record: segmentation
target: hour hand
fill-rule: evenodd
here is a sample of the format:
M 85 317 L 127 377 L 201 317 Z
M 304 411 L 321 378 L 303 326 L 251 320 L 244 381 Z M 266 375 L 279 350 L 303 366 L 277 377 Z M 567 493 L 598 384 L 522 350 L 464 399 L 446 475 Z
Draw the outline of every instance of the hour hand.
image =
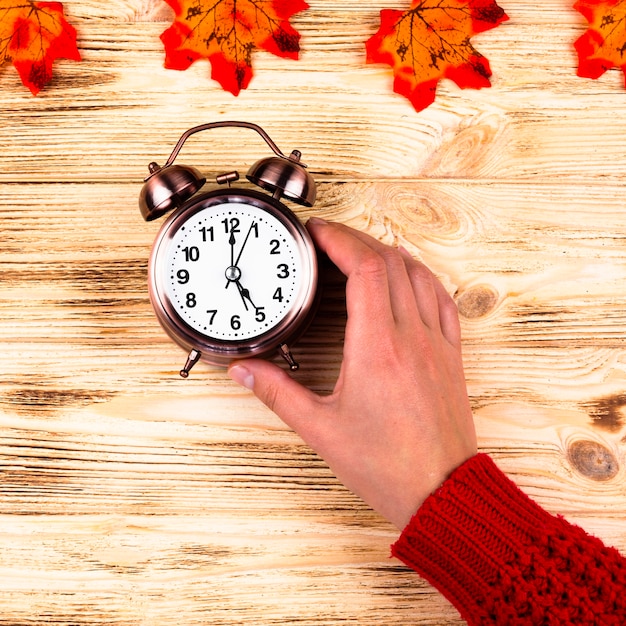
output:
M 246 300 L 247 299 L 254 305 L 250 299 L 250 295 L 248 290 L 243 287 L 239 281 L 239 280 L 235 281 L 241 297 L 246 311 L 248 311 L 248 308 Z
M 251 298 L 249 290 L 243 287 L 239 281 L 237 281 L 237 285 L 245 307 L 247 311 L 248 309 L 246 304 L 246 300 L 249 301 L 253 308 L 256 312 L 258 310 Z

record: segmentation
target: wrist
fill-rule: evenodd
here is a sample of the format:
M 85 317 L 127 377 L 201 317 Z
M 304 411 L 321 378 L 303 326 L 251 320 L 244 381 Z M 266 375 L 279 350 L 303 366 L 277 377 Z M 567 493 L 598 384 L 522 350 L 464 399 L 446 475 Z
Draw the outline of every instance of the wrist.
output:
M 379 511 L 401 531 L 405 528 L 426 502 L 443 487 L 448 479 L 467 461 L 476 455 L 476 450 L 472 449 L 452 464 L 448 458 L 439 465 L 433 459 L 429 459 L 429 471 L 417 471 L 409 476 L 405 485 L 400 482 L 394 483 L 395 492 L 385 499 L 385 510 Z

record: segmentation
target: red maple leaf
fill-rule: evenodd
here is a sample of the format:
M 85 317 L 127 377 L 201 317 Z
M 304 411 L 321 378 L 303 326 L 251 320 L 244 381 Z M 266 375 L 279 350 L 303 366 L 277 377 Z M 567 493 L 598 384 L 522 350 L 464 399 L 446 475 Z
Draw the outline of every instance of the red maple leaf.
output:
M 58 57 L 79 61 L 80 55 L 76 45 L 76 30 L 64 19 L 62 3 L 56 2 L 40 2 L 32 0 L 0 0 L 0 66 L 12 61 L 19 74 L 23 84 L 35 95 L 52 79 L 52 64 Z
M 172 25 L 161 36 L 166 52 L 165 67 L 185 71 L 196 59 L 205 58 L 210 61 L 212 69 L 211 77 L 220 83 L 222 88 L 236 95 L 247 87 L 253 75 L 252 66 L 252 53 L 257 48 L 266 50 L 278 56 L 298 59 L 300 34 L 289 24 L 289 19 L 295 14 L 309 8 L 304 0 L 164 0 L 174 9 L 176 17 Z
M 490 87 L 491 70 L 487 59 L 472 46 L 470 39 L 473 35 L 495 27 L 509 18 L 494 0 L 414 0 L 407 11 L 386 9 L 381 11 L 381 23 L 378 32 L 366 42 L 367 63 L 386 63 L 393 68 L 394 80 L 394 91 L 408 98 L 418 112 L 434 102 L 438 81 L 443 78 L 449 78 L 462 88 Z
M 586 19 L 589 24 L 588 30 L 574 43 L 579 59 L 578 76 L 596 79 L 612 67 L 618 67 L 626 74 L 626 0 L 579 0 L 574 6 Z

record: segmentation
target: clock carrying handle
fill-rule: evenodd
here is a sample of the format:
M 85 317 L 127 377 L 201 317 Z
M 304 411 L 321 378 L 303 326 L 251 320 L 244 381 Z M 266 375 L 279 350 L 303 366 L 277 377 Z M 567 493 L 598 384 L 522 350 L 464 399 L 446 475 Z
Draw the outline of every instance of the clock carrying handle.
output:
M 150 173 L 140 193 L 139 206 L 142 215 L 146 221 L 151 221 L 180 206 L 203 187 L 207 179 L 196 169 L 185 165 L 172 165 L 187 139 L 195 133 L 216 128 L 233 127 L 248 128 L 260 135 L 276 156 L 259 160 L 248 170 L 247 177 L 249 181 L 269 192 L 278 200 L 283 196 L 296 203 L 306 206 L 313 206 L 316 196 L 316 185 L 305 164 L 300 161 L 301 153 L 297 150 L 293 150 L 288 158 L 261 127 L 253 123 L 240 121 L 221 121 L 202 124 L 189 129 L 181 136 L 164 166 L 160 166 L 155 162 L 150 163 L 148 167 Z M 220 183 L 238 179 L 237 172 L 230 172 L 225 179 L 222 175 L 216 181 Z M 235 175 L 232 179 L 227 177 Z
M 253 123 L 240 121 L 224 121 L 220 122 L 212 122 L 199 125 L 192 128 L 183 133 L 163 167 L 171 166 L 178 155 L 184 144 L 190 136 L 198 132 L 215 128 L 234 127 L 247 128 L 256 131 L 264 140 L 276 155 L 284 159 L 289 159 L 282 152 L 265 131 L 259 126 Z M 299 166 L 306 167 L 305 163 L 299 162 Z

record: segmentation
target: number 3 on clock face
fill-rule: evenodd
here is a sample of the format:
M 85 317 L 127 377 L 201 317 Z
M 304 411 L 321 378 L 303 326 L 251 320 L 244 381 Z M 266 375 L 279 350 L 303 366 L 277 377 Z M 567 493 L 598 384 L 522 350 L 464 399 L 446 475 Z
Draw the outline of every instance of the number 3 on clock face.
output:
M 276 337 L 288 336 L 290 324 L 312 306 L 317 278 L 314 248 L 306 230 L 289 211 L 283 211 L 279 203 L 257 192 L 239 190 L 212 192 L 203 196 L 181 213 L 177 213 L 165 223 L 154 247 L 150 265 L 151 298 L 158 316 L 166 330 L 184 345 L 197 346 L 199 341 L 215 353 L 224 352 L 224 362 L 240 357 L 253 356 L 263 351 L 264 343 L 276 350 Z

